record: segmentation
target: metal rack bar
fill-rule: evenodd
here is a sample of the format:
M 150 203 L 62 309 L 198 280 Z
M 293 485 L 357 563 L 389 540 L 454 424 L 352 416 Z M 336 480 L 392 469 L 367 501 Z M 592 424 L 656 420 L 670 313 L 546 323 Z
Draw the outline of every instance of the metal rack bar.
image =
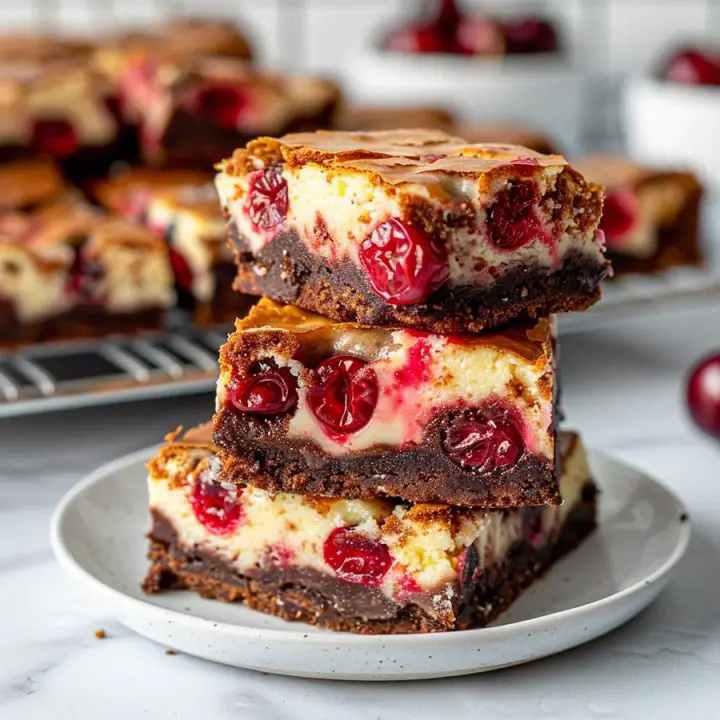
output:
M 99 352 L 107 359 L 126 372 L 137 381 L 141 383 L 149 382 L 150 377 L 150 369 L 132 355 L 117 345 L 113 344 L 105 344 L 100 347 Z
M 0 371 L 0 389 L 6 401 L 12 402 L 17 400 L 20 395 L 20 387 L 8 376 Z
M 137 340 L 132 343 L 132 349 L 138 354 L 150 361 L 154 363 L 163 370 L 171 377 L 177 379 L 185 376 L 185 371 L 182 365 L 170 354 L 158 347 L 145 340 Z
M 168 338 L 167 343 L 168 344 L 197 365 L 201 369 L 208 372 L 216 372 L 217 368 L 217 357 L 189 339 L 180 335 L 173 335 Z
M 56 383 L 54 378 L 45 370 L 35 362 L 21 355 L 11 356 L 11 361 L 17 369 L 33 383 L 40 393 L 46 396 L 51 396 L 55 394 L 56 390 Z

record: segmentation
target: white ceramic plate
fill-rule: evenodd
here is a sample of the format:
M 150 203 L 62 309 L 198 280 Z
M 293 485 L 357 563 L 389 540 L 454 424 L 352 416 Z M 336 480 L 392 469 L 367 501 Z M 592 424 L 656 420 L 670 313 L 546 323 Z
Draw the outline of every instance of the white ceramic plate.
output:
M 590 455 L 594 473 L 601 489 L 599 529 L 575 552 L 556 565 L 544 580 L 537 583 L 490 628 L 432 635 L 361 636 L 323 631 L 298 623 L 289 623 L 239 606 L 206 600 L 185 591 L 145 597 L 139 586 L 146 569 L 146 532 L 148 528 L 144 464 L 154 452 L 149 448 L 101 467 L 70 491 L 57 508 L 52 521 L 52 545 L 59 562 L 72 575 L 86 584 L 121 622 L 141 634 L 183 652 L 222 663 L 274 673 L 317 678 L 364 680 L 402 680 L 447 677 L 492 670 L 541 658 L 587 642 L 625 622 L 651 602 L 666 585 L 687 546 L 690 530 L 683 506 L 668 490 L 634 469 L 601 456 Z

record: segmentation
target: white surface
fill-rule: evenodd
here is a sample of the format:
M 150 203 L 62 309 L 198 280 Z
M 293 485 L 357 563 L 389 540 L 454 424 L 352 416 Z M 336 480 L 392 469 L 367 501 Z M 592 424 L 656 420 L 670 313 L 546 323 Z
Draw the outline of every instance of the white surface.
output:
M 698 435 L 688 424 L 681 403 L 683 376 L 693 359 L 720 347 L 720 323 L 717 306 L 668 319 L 658 317 L 565 339 L 562 349 L 564 403 L 569 423 L 582 429 L 589 445 L 643 468 L 673 489 L 689 508 L 693 530 L 690 548 L 674 580 L 651 607 L 621 629 L 590 644 L 541 661 L 495 673 L 431 682 L 368 684 L 299 680 L 233 669 L 182 655 L 167 657 L 163 648 L 124 629 L 93 597 L 64 573 L 51 556 L 48 537 L 49 518 L 56 502 L 80 477 L 104 462 L 157 440 L 175 424 L 200 421 L 211 409 L 211 398 L 182 398 L 154 405 L 148 403 L 0 421 L 0 717 L 5 720 L 124 720 L 140 718 L 163 720 L 362 720 L 378 718 L 517 720 L 678 720 L 716 720 L 719 704 L 720 608 L 720 445 Z M 93 634 L 104 627 L 109 637 L 101 642 Z
M 720 93 L 716 87 L 692 86 L 665 82 L 649 78 L 635 78 L 627 82 L 624 89 L 623 116 L 628 149 L 631 155 L 652 165 L 678 167 L 688 167 L 699 174 L 716 192 L 720 193 L 720 103 Z
M 554 567 L 547 578 L 538 583 L 491 628 L 420 636 L 362 636 L 318 630 L 302 623 L 288 623 L 240 606 L 208 601 L 189 592 L 173 592 L 147 597 L 139 588 L 147 569 L 145 535 L 148 525 L 145 464 L 155 454 L 153 449 L 130 454 L 98 469 L 69 492 L 53 515 L 51 538 L 54 552 L 61 565 L 125 625 L 145 636 L 186 653 L 230 665 L 286 675 L 313 678 L 359 680 L 401 680 L 434 679 L 499 669 L 541 658 L 590 641 L 624 623 L 649 604 L 667 584 L 686 549 L 690 533 L 685 509 L 671 493 L 633 468 L 598 455 L 591 456 L 592 472 L 601 490 L 598 531 L 575 552 Z

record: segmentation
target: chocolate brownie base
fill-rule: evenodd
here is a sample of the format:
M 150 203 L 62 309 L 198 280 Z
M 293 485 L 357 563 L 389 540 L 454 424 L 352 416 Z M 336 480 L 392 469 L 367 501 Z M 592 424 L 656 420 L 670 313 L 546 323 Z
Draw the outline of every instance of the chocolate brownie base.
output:
M 233 280 L 235 275 L 235 268 L 232 263 L 219 261 L 213 267 L 213 272 L 215 291 L 211 301 L 204 303 L 198 303 L 195 309 L 193 317 L 196 324 L 203 326 L 221 324 L 233 324 L 236 318 L 245 316 L 252 306 L 257 301 L 256 297 L 235 292 L 232 287 Z
M 454 463 L 443 451 L 442 444 L 449 417 L 440 417 L 428 424 L 424 444 L 407 449 L 381 446 L 346 456 L 330 456 L 313 445 L 286 438 L 283 424 L 271 424 L 260 418 L 222 408 L 215 416 L 213 441 L 221 448 L 222 481 L 240 484 L 248 483 L 270 491 L 345 498 L 397 497 L 416 503 L 438 503 L 485 508 L 502 508 L 544 504 L 557 505 L 561 502 L 556 474 L 556 465 L 543 458 L 527 453 L 518 463 L 501 471 L 497 469 L 481 476 Z
M 57 317 L 28 324 L 20 324 L 10 304 L 6 301 L 0 300 L 0 346 L 10 347 L 43 342 L 104 337 L 115 335 L 131 335 L 142 331 L 159 330 L 164 326 L 166 312 L 162 309 L 150 309 L 134 313 L 112 314 L 98 308 L 76 309 Z
M 504 562 L 495 565 L 481 574 L 473 586 L 458 594 L 453 617 L 435 618 L 418 604 L 398 606 L 376 589 L 347 583 L 315 570 L 305 569 L 260 569 L 242 575 L 212 555 L 194 550 L 189 552 L 178 544 L 176 533 L 168 521 L 160 514 L 154 512 L 149 557 L 151 564 L 143 585 L 144 592 L 155 593 L 171 589 L 189 589 L 207 598 L 231 602 L 241 602 L 251 608 L 292 621 L 299 621 L 336 631 L 346 631 L 363 634 L 393 634 L 424 633 L 484 627 L 507 610 L 523 591 L 562 557 L 577 547 L 596 527 L 595 486 L 587 486 L 581 503 L 570 512 L 556 542 L 540 549 L 524 542 L 516 544 L 509 552 Z
M 165 324 L 166 310 L 154 308 L 132 313 L 114 314 L 99 308 L 88 307 L 76 309 L 52 322 L 49 339 L 61 338 L 80 339 L 86 338 L 105 337 L 112 335 L 129 335 L 144 331 L 154 331 L 161 330 Z
M 233 286 L 239 292 L 264 296 L 322 314 L 337 321 L 379 326 L 404 326 L 440 333 L 478 332 L 524 318 L 536 318 L 552 313 L 586 310 L 601 297 L 600 283 L 609 272 L 608 266 L 586 258 L 577 253 L 567 256 L 561 269 L 547 269 L 529 265 L 511 269 L 490 287 L 470 286 L 439 289 L 426 303 L 408 306 L 394 306 L 386 302 L 372 290 L 362 272 L 350 260 L 329 266 L 324 258 L 311 254 L 294 230 L 281 232 L 258 255 L 252 255 L 235 228 L 230 222 L 229 238 L 236 251 L 237 275 Z
M 662 272 L 674 267 L 683 266 L 700 266 L 705 262 L 700 244 L 700 207 L 702 191 L 699 187 L 673 221 L 658 230 L 658 249 L 652 256 L 644 258 L 626 255 L 613 251 L 612 247 L 608 247 L 607 255 L 617 276 L 624 274 L 650 274 Z

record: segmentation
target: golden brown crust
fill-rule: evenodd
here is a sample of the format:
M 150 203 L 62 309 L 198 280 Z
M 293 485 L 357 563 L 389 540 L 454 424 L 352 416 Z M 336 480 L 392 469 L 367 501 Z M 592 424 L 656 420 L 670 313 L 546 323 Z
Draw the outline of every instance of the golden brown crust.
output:
M 48 62 L 80 55 L 84 55 L 90 51 L 91 45 L 83 41 L 50 35 L 33 35 L 13 34 L 0 37 L 0 61 L 23 62 Z
M 0 166 L 0 211 L 25 208 L 55 199 L 68 187 L 58 168 L 52 161 L 38 158 L 13 161 Z
M 122 213 L 126 207 L 129 200 L 137 193 L 159 191 L 180 187 L 204 185 L 212 180 L 212 175 L 201 171 L 177 169 L 167 170 L 137 167 L 113 175 L 108 178 L 93 183 L 91 187 L 92 194 L 102 206 L 113 212 Z
M 264 297 L 250 311 L 247 316 L 236 321 L 237 333 L 230 336 L 227 345 L 239 342 L 242 332 L 253 329 L 284 330 L 300 335 L 326 329 L 338 334 L 357 330 L 378 333 L 388 333 L 394 330 L 403 330 L 402 326 L 380 329 L 357 323 L 335 323 L 326 317 L 306 311 L 293 305 L 282 305 Z M 491 330 L 481 334 L 453 336 L 450 342 L 475 347 L 492 347 L 499 351 L 512 353 L 533 364 L 544 357 L 549 357 L 552 352 L 552 322 L 548 317 L 544 317 L 532 322 L 521 322 L 500 331 Z M 282 334 L 275 332 L 272 341 L 262 348 L 268 351 L 275 351 L 282 343 Z M 286 349 L 292 353 L 295 348 L 294 344 Z M 389 334 L 386 341 L 390 341 Z
M 467 177 L 490 178 L 500 171 L 512 173 L 514 161 L 526 161 L 541 170 L 548 168 L 563 168 L 567 162 L 559 155 L 542 155 L 522 146 L 495 144 L 472 145 L 460 138 L 449 135 L 439 130 L 417 129 L 400 129 L 374 132 L 354 132 L 324 131 L 290 134 L 278 139 L 264 137 L 251 142 L 244 148 L 237 150 L 221 167 L 230 176 L 243 175 L 256 166 L 254 159 L 266 164 L 282 161 L 290 169 L 312 163 L 327 169 L 370 173 L 393 185 L 412 182 L 425 182 L 438 175 L 461 175 Z

